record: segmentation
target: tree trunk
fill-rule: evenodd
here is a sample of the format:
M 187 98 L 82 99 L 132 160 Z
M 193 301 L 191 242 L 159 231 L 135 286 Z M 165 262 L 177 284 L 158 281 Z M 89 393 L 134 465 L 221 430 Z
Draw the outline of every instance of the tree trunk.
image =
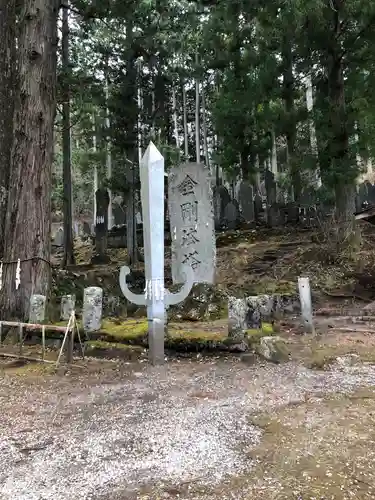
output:
M 355 182 L 358 174 L 356 162 L 351 159 L 349 144 L 348 117 L 345 100 L 344 73 L 342 51 L 340 46 L 341 22 L 340 16 L 343 4 L 340 0 L 336 5 L 336 9 L 332 11 L 333 19 L 332 41 L 328 49 L 327 67 L 328 79 L 329 127 L 328 135 L 329 143 L 328 147 L 330 162 L 330 177 L 335 187 L 336 207 L 336 215 L 340 230 L 340 239 L 345 246 L 356 240 L 354 215 L 355 209 Z
M 93 223 L 94 229 L 96 224 L 97 212 L 96 193 L 99 187 L 98 176 L 97 157 L 96 159 L 97 147 L 96 122 L 95 113 L 93 113 L 93 118 L 92 116 L 93 122 L 92 128 L 93 132 L 93 137 L 92 150 L 94 154 L 94 161 L 93 184 L 93 198 L 94 202 L 93 211 L 94 216 L 93 217 Z
M 188 120 L 187 105 L 186 92 L 185 83 L 184 81 L 182 85 L 183 107 L 183 114 L 184 136 L 184 145 L 185 161 L 189 161 L 189 157 L 188 126 Z
M 172 82 L 172 111 L 174 127 L 174 133 L 176 145 L 176 147 L 179 151 L 180 147 L 179 134 L 178 121 L 177 104 L 176 93 L 176 89 L 174 79 Z
M 63 163 L 63 181 L 64 197 L 63 202 L 64 224 L 64 246 L 63 267 L 75 264 L 74 251 L 73 226 L 72 193 L 71 151 L 71 120 L 70 97 L 70 79 L 69 46 L 69 15 L 68 0 L 67 5 L 63 7 L 62 34 L 62 59 L 63 79 L 62 92 L 63 102 L 62 125 Z
M 308 122 L 309 126 L 310 144 L 311 153 L 316 160 L 316 169 L 314 173 L 313 178 L 314 184 L 316 188 L 320 188 L 322 185 L 319 169 L 318 147 L 317 140 L 315 125 L 313 118 L 310 115 Z M 312 80 L 311 75 L 307 75 L 306 80 L 306 102 L 307 108 L 309 115 L 312 113 L 314 105 L 313 92 Z
M 205 160 L 206 165 L 210 170 L 210 163 L 208 145 L 208 141 L 207 120 L 206 103 L 205 94 L 205 90 L 202 85 L 202 124 L 203 140 L 203 144 Z
M 286 122 L 287 155 L 287 161 L 292 180 L 294 197 L 294 201 L 298 202 L 300 199 L 302 186 L 301 185 L 301 177 L 299 167 L 295 157 L 296 125 L 294 94 L 293 58 L 292 48 L 288 36 L 284 37 L 282 50 L 283 64 L 284 69 L 283 74 L 283 95 L 287 117 Z
M 108 104 L 109 98 L 109 83 L 107 78 L 105 87 L 106 105 L 106 121 L 105 119 L 106 127 L 106 177 L 109 184 L 108 189 L 109 196 L 108 215 L 108 229 L 111 229 L 113 226 L 113 221 L 112 198 L 112 191 L 110 186 L 112 179 L 112 157 L 111 146 L 110 121 Z
M 9 184 L 12 141 L 13 141 L 13 130 L 11 125 L 13 122 L 14 98 L 15 34 L 15 23 L 16 19 L 15 10 L 15 0 L 0 0 L 0 32 L 1 36 L 0 55 L 0 158 L 0 259 L 3 255 L 4 247 L 4 234 Z
M 199 163 L 200 161 L 200 83 L 198 77 L 195 80 L 195 95 L 196 93 L 195 100 L 195 135 L 196 155 L 196 162 Z M 198 54 L 196 54 L 196 65 L 198 65 Z
M 352 161 L 349 150 L 348 114 L 345 101 L 344 70 L 341 50 L 338 39 L 339 39 L 341 30 L 341 22 L 340 15 L 342 3 L 337 1 L 337 8 L 333 13 L 333 24 L 332 41 L 331 45 L 328 49 L 327 68 L 328 78 L 328 96 L 329 114 L 328 118 L 329 130 L 329 138 L 330 177 L 334 182 L 336 197 L 336 212 L 338 219 L 344 221 L 351 220 L 355 209 L 355 205 L 352 193 L 355 193 L 355 181 L 357 174 L 357 165 Z
M 277 153 L 277 147 L 275 133 L 273 129 L 271 132 L 272 139 L 272 143 L 271 162 L 271 171 L 275 176 L 276 179 L 278 172 Z
M 137 247 L 136 231 L 135 208 L 135 199 L 136 179 L 138 176 L 136 170 L 138 163 L 138 135 L 137 130 L 139 110 L 137 103 L 137 76 L 136 57 L 133 48 L 133 43 L 134 29 L 132 16 L 129 16 L 127 23 L 126 31 L 130 49 L 127 59 L 127 73 L 125 99 L 129 104 L 127 126 L 127 156 L 131 163 L 128 175 L 128 191 L 126 197 L 126 202 L 127 208 L 126 212 L 127 234 L 127 249 L 129 265 L 137 265 L 139 255 Z M 156 103 L 158 103 L 158 92 L 157 84 L 155 84 L 155 95 Z
M 15 318 L 23 320 L 28 319 L 30 296 L 34 294 L 48 295 L 50 279 L 50 256 L 51 244 L 50 240 L 51 218 L 51 173 L 53 157 L 53 134 L 55 113 L 56 87 L 57 20 L 59 2 L 55 0 L 25 0 L 20 17 L 20 33 L 18 42 L 19 64 L 19 87 L 16 92 L 14 122 L 14 140 L 12 150 L 10 184 L 5 231 L 4 265 L 5 269 L 2 294 L 1 319 Z M 17 291 L 15 282 L 17 258 L 21 260 L 21 283 Z

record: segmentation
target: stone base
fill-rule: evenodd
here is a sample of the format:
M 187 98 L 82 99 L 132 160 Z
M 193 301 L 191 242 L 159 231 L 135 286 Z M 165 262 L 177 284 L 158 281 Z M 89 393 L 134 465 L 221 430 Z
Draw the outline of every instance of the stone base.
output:
M 252 296 L 241 299 L 233 297 L 229 297 L 228 302 L 228 330 L 229 336 L 240 340 L 245 338 L 248 330 L 261 328 L 262 322 L 272 322 L 286 313 L 293 313 L 300 312 L 300 305 L 298 295 L 260 295 L 258 296 Z
M 219 286 L 204 283 L 194 284 L 189 295 L 183 302 L 172 307 L 167 311 L 169 320 L 186 321 L 210 321 L 227 317 L 228 305 L 228 300 L 227 295 Z

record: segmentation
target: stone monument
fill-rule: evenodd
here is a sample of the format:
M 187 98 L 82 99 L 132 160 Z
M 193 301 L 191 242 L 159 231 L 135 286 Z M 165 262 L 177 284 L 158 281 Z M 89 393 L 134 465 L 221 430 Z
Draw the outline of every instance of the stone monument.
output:
M 164 360 L 164 341 L 166 308 L 171 305 L 179 303 L 187 297 L 193 284 L 193 274 L 190 266 L 186 264 L 182 272 L 186 275 L 186 280 L 179 292 L 172 294 L 164 288 L 164 225 L 165 221 L 164 212 L 164 158 L 151 141 L 140 164 L 141 196 L 143 224 L 145 273 L 146 282 L 145 293 L 141 295 L 135 294 L 129 290 L 125 277 L 131 272 L 127 266 L 123 266 L 120 271 L 120 286 L 123 293 L 128 300 L 138 305 L 147 305 L 149 353 L 150 361 L 154 364 L 162 364 Z
M 213 284 L 215 279 L 216 249 L 212 192 L 208 169 L 203 164 L 193 163 L 188 163 L 171 168 L 169 176 L 169 192 L 168 196 L 172 246 L 172 278 L 174 283 L 184 283 L 183 265 L 189 265 L 193 271 L 195 283 L 206 283 Z

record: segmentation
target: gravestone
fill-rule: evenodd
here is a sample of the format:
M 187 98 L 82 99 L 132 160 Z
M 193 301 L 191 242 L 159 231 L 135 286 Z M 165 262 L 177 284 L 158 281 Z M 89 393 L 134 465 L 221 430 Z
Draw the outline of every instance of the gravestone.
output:
M 183 283 L 185 279 L 181 269 L 185 265 L 190 265 L 193 271 L 195 283 L 214 283 L 215 276 L 216 250 L 212 194 L 209 171 L 203 164 L 187 163 L 172 168 L 169 175 L 168 190 L 169 211 L 172 242 L 172 277 L 174 283 Z
M 62 227 L 59 227 L 59 229 L 57 231 L 53 242 L 54 246 L 61 247 L 64 245 L 64 231 Z
M 242 215 L 246 222 L 253 222 L 255 217 L 254 210 L 254 201 L 253 186 L 247 181 L 242 181 L 239 190 L 239 202 L 242 213 Z
M 298 222 L 299 218 L 299 207 L 296 203 L 292 202 L 286 205 L 286 214 L 287 222 L 290 223 L 294 224 Z
M 222 224 L 224 220 L 225 207 L 231 200 L 228 190 L 224 185 L 218 185 L 213 190 L 213 199 L 215 219 L 215 226 L 218 230 Z
M 63 295 L 61 299 L 61 307 L 60 316 L 61 320 L 68 321 L 72 313 L 75 309 L 75 296 L 73 295 Z
M 29 323 L 39 324 L 43 322 L 45 318 L 45 314 L 46 296 L 40 295 L 34 294 L 36 295 L 31 295 L 30 302 Z
M 284 220 L 283 215 L 280 209 L 280 207 L 277 203 L 273 203 L 267 207 L 267 223 L 269 227 L 275 227 L 283 224 Z
M 237 228 L 239 220 L 239 210 L 234 201 L 229 202 L 227 205 L 225 209 L 224 215 L 224 219 L 228 229 L 233 230 Z
M 88 333 L 93 332 L 100 330 L 101 326 L 102 315 L 103 299 L 103 292 L 102 288 L 98 287 L 89 287 L 84 289 L 83 310 L 82 315 L 83 327 L 84 331 Z
M 97 210 L 95 230 L 95 253 L 92 259 L 92 263 L 109 263 L 109 258 L 107 254 L 108 236 L 108 208 L 110 200 L 108 190 L 105 188 L 100 188 L 95 192 Z
M 370 205 L 371 206 L 375 206 L 375 185 L 369 184 L 368 189 L 368 202 Z
M 258 192 L 254 197 L 254 216 L 256 221 L 259 221 L 260 219 L 260 215 L 263 211 L 263 203 L 261 195 Z
M 270 205 L 276 203 L 276 186 L 275 177 L 273 173 L 269 170 L 265 170 L 265 187 L 267 200 L 267 204 Z

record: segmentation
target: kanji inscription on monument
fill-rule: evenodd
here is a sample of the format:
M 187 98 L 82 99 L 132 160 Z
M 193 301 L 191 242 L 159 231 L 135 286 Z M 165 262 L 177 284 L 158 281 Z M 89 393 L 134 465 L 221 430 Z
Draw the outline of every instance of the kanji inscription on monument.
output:
M 203 164 L 187 163 L 172 168 L 169 174 L 168 183 L 168 197 L 172 239 L 172 277 L 174 283 L 184 283 L 184 277 L 181 271 L 184 265 L 190 265 L 194 273 L 194 283 L 214 283 L 215 275 L 216 252 L 212 192 L 208 169 Z

